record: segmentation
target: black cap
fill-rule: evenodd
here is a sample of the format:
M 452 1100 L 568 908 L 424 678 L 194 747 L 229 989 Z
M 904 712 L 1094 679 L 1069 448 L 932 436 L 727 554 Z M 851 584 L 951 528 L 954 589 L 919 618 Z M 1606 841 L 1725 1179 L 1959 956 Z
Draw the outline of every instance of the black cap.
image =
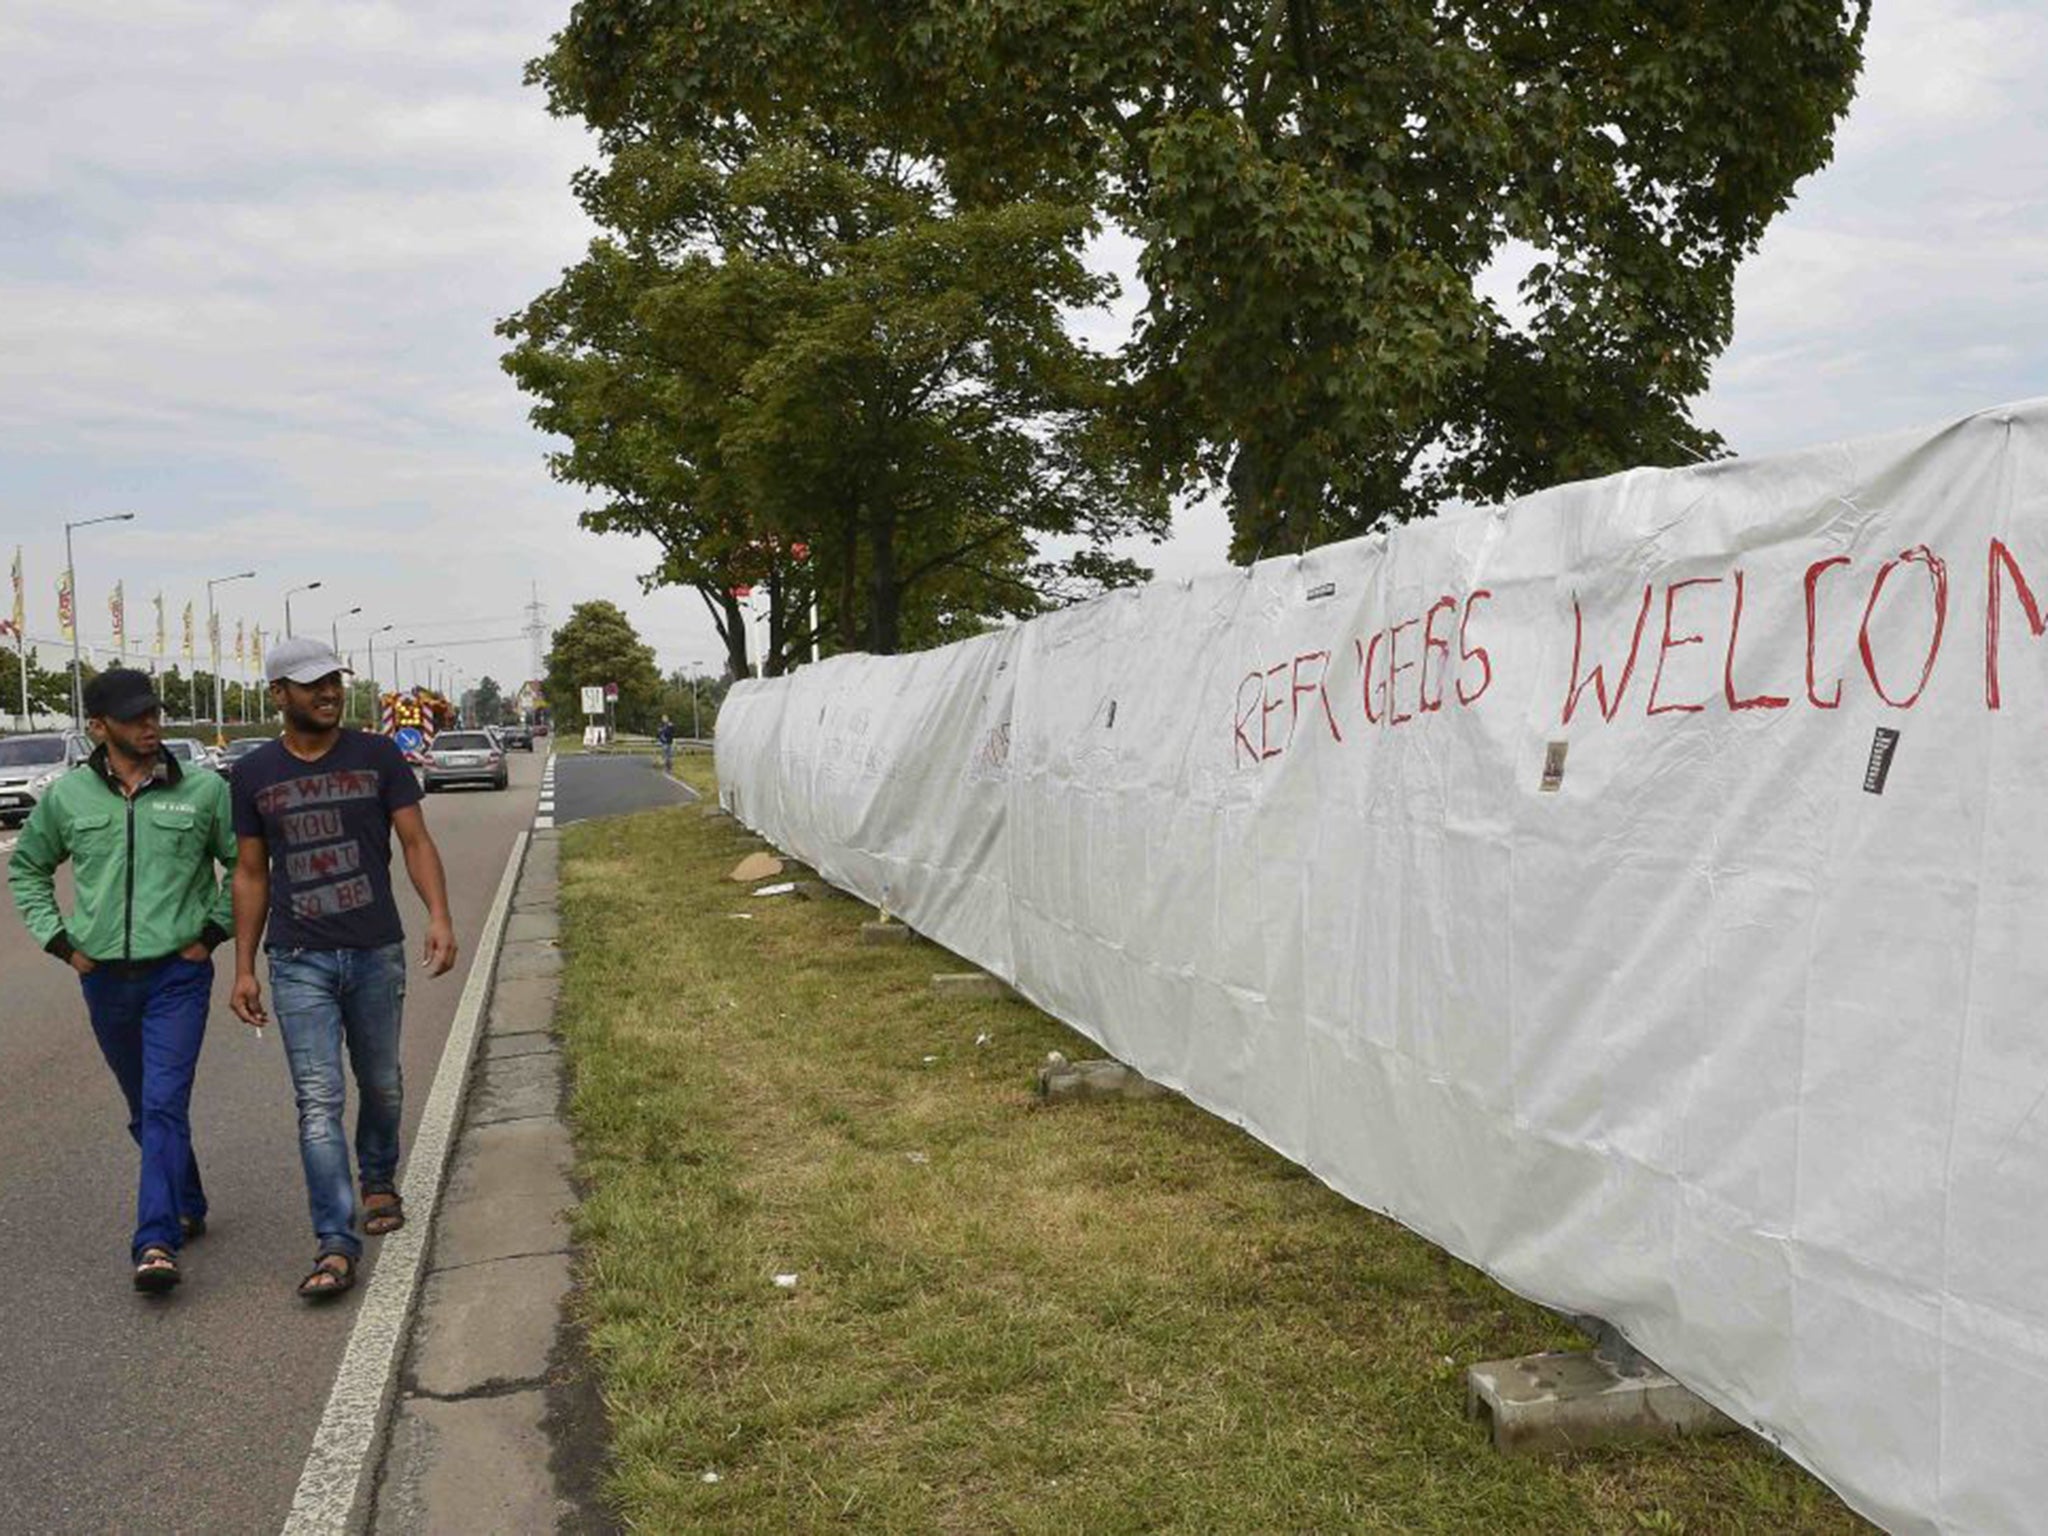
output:
M 83 689 L 83 699 L 86 715 L 92 718 L 107 718 L 124 722 L 161 707 L 149 675 L 134 669 L 115 667 L 98 674 Z

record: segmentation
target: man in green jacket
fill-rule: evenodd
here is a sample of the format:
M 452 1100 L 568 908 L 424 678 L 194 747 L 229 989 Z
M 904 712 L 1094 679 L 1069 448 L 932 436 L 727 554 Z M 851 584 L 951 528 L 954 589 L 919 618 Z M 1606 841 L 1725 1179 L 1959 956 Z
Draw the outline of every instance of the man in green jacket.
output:
M 48 953 L 77 970 L 97 1042 L 127 1101 L 130 1133 L 141 1147 L 137 1224 L 131 1248 L 135 1289 L 158 1294 L 178 1285 L 181 1242 L 204 1231 L 207 1204 L 191 1144 L 189 1105 L 213 980 L 212 951 L 231 930 L 231 886 L 221 878 L 237 856 L 227 785 L 208 769 L 185 770 L 161 745 L 161 707 L 146 673 L 115 667 L 95 678 L 83 695 L 97 747 L 90 759 L 49 787 L 23 830 L 8 866 L 11 890 L 31 933 Z M 73 863 L 75 903 L 68 920 L 56 902 L 54 873 L 67 859 Z

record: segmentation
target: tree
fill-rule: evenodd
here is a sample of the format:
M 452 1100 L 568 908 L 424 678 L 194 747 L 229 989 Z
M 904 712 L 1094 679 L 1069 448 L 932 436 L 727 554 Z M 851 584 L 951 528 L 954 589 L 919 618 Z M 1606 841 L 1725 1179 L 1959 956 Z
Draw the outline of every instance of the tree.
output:
M 27 651 L 29 712 L 31 716 L 69 714 L 71 706 L 71 683 L 68 666 L 52 669 L 42 665 L 39 649 L 32 646 Z M 22 713 L 21 661 L 15 648 L 0 648 L 0 718 L 11 722 Z
M 816 643 L 893 652 L 909 637 L 956 632 L 1145 574 L 1105 548 L 1129 533 L 1164 534 L 1168 500 L 1113 415 L 1115 368 L 1068 335 L 1065 314 L 1098 303 L 1108 290 L 1078 258 L 1091 221 L 1085 208 L 1039 198 L 959 208 L 931 170 L 857 127 L 758 134 L 736 121 L 671 140 L 626 119 L 604 133 L 609 165 L 577 182 L 586 211 L 609 232 L 560 283 L 504 323 L 507 368 L 539 401 L 532 419 L 570 444 L 550 459 L 556 476 L 610 495 L 584 515 L 585 526 L 653 535 L 665 557 L 648 582 L 695 587 L 718 622 L 735 676 L 747 670 L 738 591 L 765 587 L 770 601 L 769 674 Z M 552 58 L 535 64 L 559 113 L 583 111 L 575 76 L 552 74 Z M 1040 557 L 1037 541 L 1050 535 L 1079 547 L 1059 560 Z
M 1241 559 L 1417 515 L 1452 497 L 1485 501 L 1638 463 L 1677 463 L 1723 450 L 1688 414 L 1731 334 L 1733 274 L 1802 178 L 1825 163 L 1860 67 L 1869 0 L 1698 0 L 1683 7 L 1628 0 L 1531 7 L 1466 0 L 1196 0 L 1166 8 L 1120 0 L 914 0 L 884 8 L 841 0 L 787 0 L 767 8 L 724 0 L 581 0 L 541 72 L 599 131 L 713 137 L 738 125 L 884 123 L 895 145 L 939 164 L 963 205 L 1035 196 L 1084 202 L 1136 235 L 1149 301 L 1126 361 L 1138 430 L 1152 466 L 1179 486 L 1218 485 L 1228 497 Z M 1484 276 L 1514 241 L 1530 255 L 1519 322 L 1482 292 Z
M 507 710 L 501 686 L 486 674 L 471 692 L 470 707 L 475 724 L 481 726 L 502 724 L 506 718 Z
M 621 729 L 649 730 L 659 705 L 661 685 L 652 650 L 643 643 L 620 608 L 605 600 L 594 600 L 577 604 L 564 624 L 554 632 L 546 662 L 545 691 L 555 721 L 582 719 L 581 688 L 615 683 L 619 689 L 616 718 Z

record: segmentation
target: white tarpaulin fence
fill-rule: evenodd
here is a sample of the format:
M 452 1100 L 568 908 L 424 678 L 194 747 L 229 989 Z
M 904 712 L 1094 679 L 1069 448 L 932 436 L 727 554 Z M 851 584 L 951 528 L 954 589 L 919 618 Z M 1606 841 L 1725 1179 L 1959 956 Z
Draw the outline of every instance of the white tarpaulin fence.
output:
M 2048 1514 L 2048 637 L 2048 402 L 2031 402 L 1921 434 L 1686 470 L 1635 472 L 1199 580 L 1118 593 L 1008 631 L 910 657 L 843 657 L 731 692 L 716 741 L 723 797 L 747 824 L 1320 1176 L 1547 1305 L 1603 1317 L 1699 1393 L 1778 1442 L 1894 1530 L 2040 1531 Z

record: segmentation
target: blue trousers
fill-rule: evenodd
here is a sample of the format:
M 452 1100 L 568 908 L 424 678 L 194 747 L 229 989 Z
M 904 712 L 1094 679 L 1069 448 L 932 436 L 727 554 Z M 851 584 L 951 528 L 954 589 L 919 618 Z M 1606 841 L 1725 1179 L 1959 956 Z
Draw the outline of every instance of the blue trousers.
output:
M 284 1040 L 298 1107 L 300 1147 L 311 1216 L 319 1251 L 359 1257 L 363 1246 L 355 1231 L 356 1198 L 343 1122 L 346 1098 L 343 1052 L 359 1092 L 354 1153 L 364 1194 L 395 1190 L 403 1099 L 400 1038 L 406 971 L 403 943 L 365 950 L 277 949 L 268 955 L 272 1000 Z
M 174 957 L 140 975 L 118 975 L 98 970 L 81 978 L 83 993 L 99 1049 L 119 1084 L 129 1111 L 128 1130 L 141 1150 L 136 1223 L 131 1252 L 136 1259 L 146 1247 L 157 1246 L 176 1252 L 183 1244 L 179 1216 L 205 1217 L 207 1203 L 191 1141 L 189 1109 L 195 1072 L 202 1045 L 214 970 L 211 960 L 195 962 Z

